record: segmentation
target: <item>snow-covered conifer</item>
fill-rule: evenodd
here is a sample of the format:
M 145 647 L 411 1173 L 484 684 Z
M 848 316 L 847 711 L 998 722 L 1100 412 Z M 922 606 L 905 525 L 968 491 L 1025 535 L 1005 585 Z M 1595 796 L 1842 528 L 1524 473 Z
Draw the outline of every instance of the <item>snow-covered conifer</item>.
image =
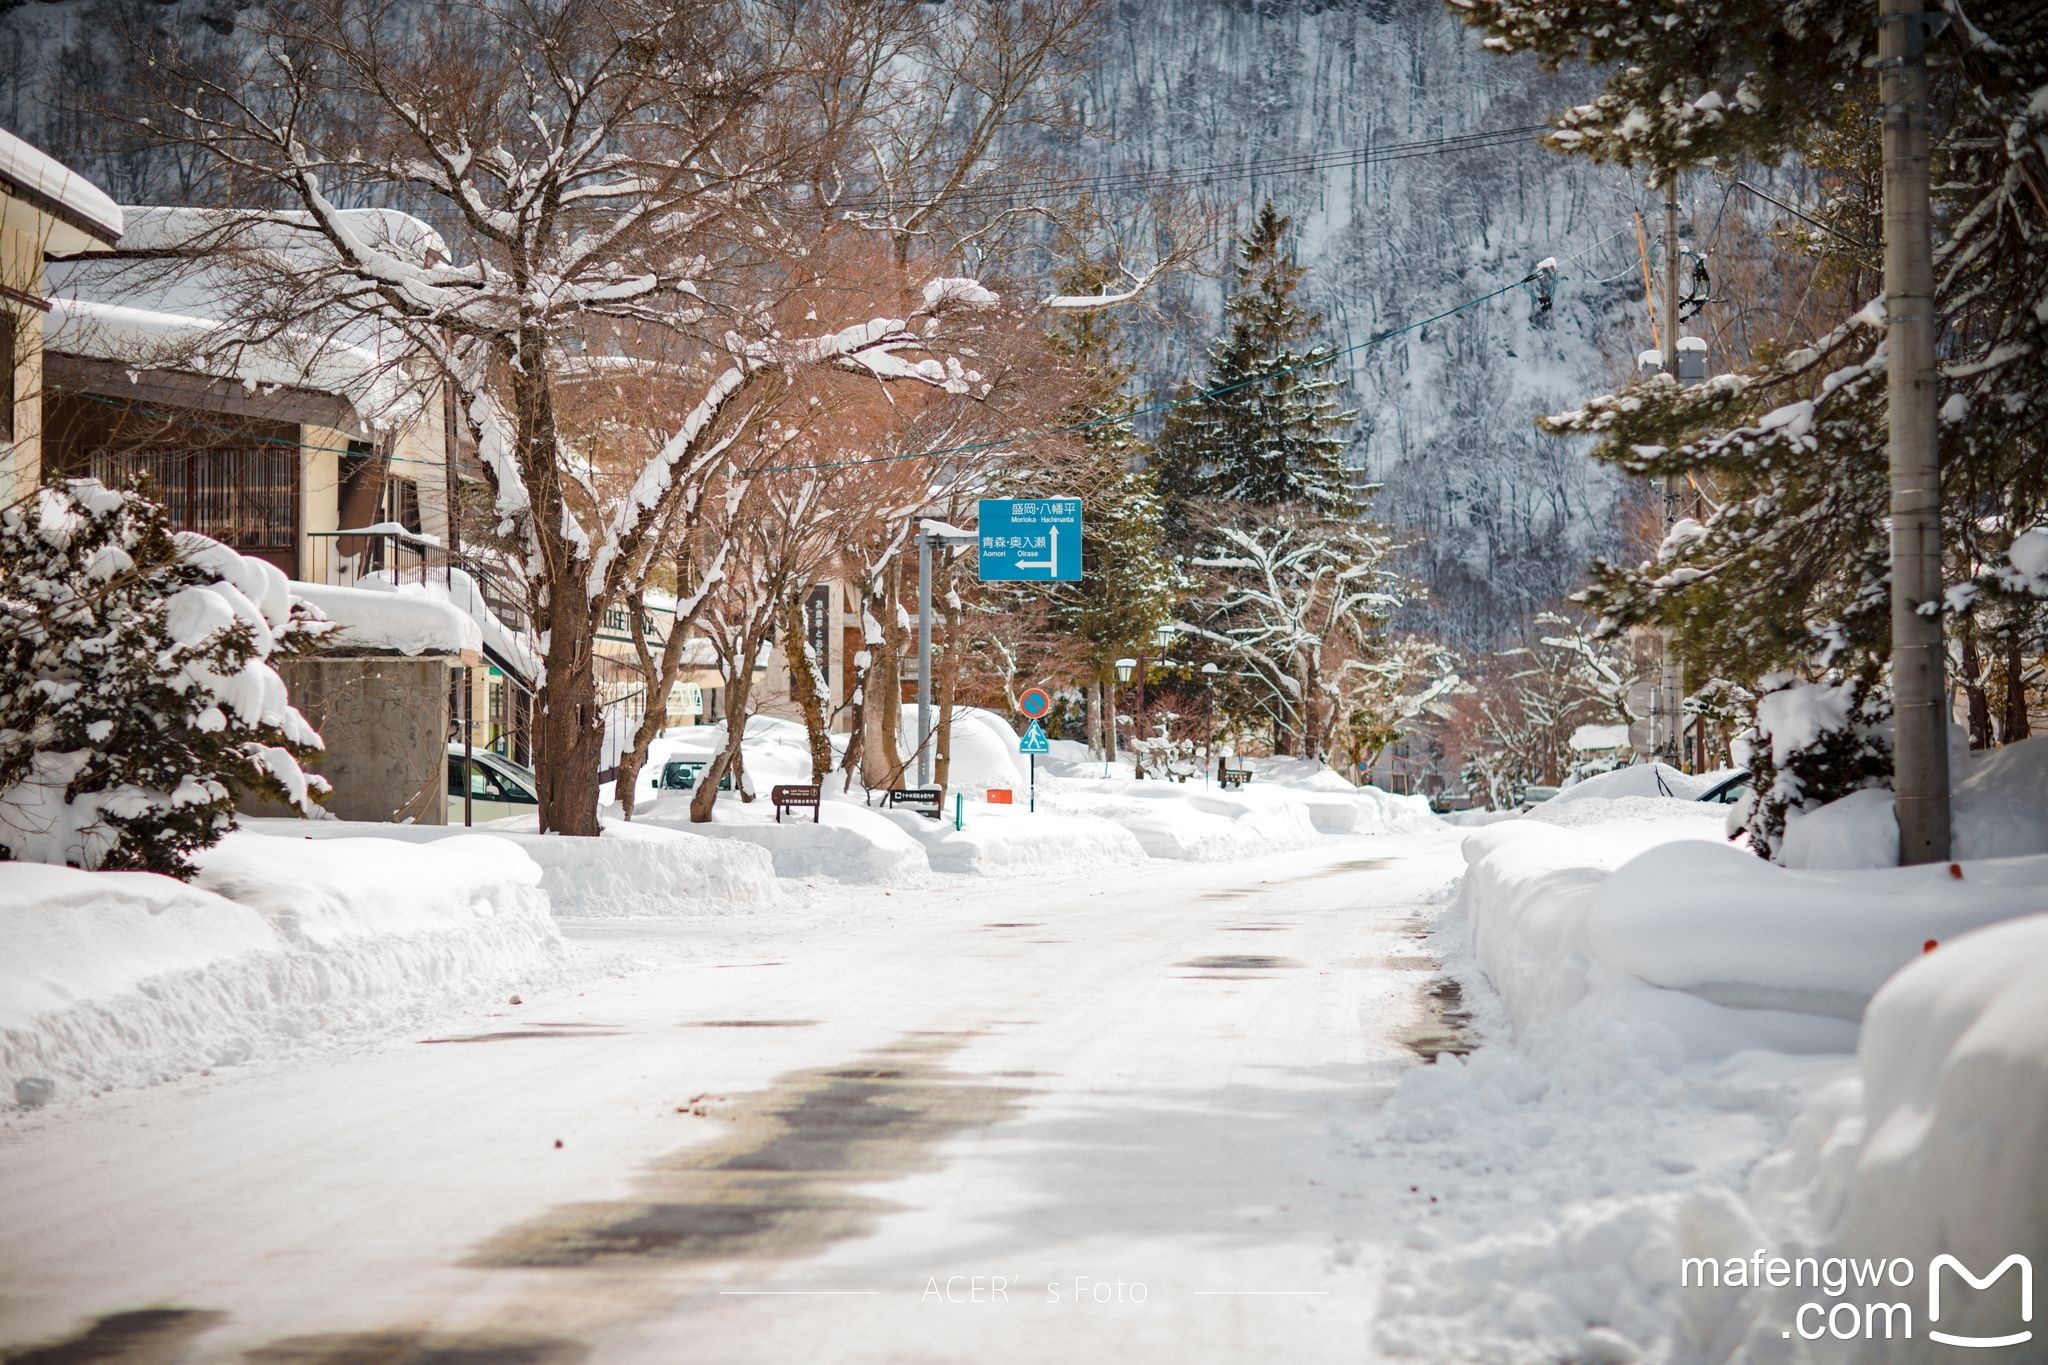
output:
M 1211 346 L 1209 370 L 1200 388 L 1208 397 L 1173 408 L 1161 435 L 1156 467 L 1159 490 L 1175 513 L 1192 499 L 1224 500 L 1266 507 L 1298 502 L 1326 514 L 1348 511 L 1353 502 L 1344 461 L 1356 413 L 1341 404 L 1333 350 L 1315 339 L 1324 319 L 1303 307 L 1296 295 L 1306 270 L 1291 257 L 1286 240 L 1292 222 L 1268 202 L 1240 240 L 1235 292 L 1225 305 L 1227 332 Z
M 140 494 L 75 479 L 0 512 L 0 858 L 191 876 L 188 854 L 217 842 L 231 821 L 236 789 L 265 792 L 308 814 L 327 783 L 301 770 L 300 761 L 321 747 L 319 737 L 291 706 L 270 658 L 296 650 L 317 631 L 317 621 L 290 597 L 283 572 L 194 533 L 169 531 L 162 509 Z

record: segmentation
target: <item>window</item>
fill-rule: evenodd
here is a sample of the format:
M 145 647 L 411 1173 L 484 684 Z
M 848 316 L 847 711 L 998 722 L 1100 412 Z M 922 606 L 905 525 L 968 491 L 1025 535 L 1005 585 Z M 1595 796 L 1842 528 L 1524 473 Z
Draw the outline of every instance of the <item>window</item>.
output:
M 297 453 L 294 447 L 263 445 L 225 448 L 163 448 L 138 451 L 97 450 L 92 455 L 91 474 L 112 486 L 133 487 L 147 481 L 154 495 L 163 502 L 173 526 L 198 532 L 239 550 L 289 552 L 295 548 L 298 494 Z

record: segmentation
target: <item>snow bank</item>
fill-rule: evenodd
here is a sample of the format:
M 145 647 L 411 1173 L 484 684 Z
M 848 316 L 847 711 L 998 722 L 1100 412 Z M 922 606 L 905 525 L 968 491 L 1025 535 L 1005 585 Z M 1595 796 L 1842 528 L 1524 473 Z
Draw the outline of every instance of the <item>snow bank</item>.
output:
M 2048 855 L 1902 869 L 1813 872 L 1768 865 L 1673 816 L 1565 830 L 1527 819 L 1485 828 L 1463 841 L 1469 868 L 1457 901 L 1438 922 L 1431 946 L 1459 977 L 1487 1044 L 1470 1059 L 1445 1058 L 1404 1075 L 1375 1138 L 1404 1146 L 1428 1203 L 1406 1237 L 1412 1254 L 1389 1268 L 1376 1346 L 1429 1362 L 1728 1361 L 1790 1365 L 1925 1361 L 1930 1262 L 1947 1253 L 1984 1275 L 2015 1251 L 2040 1256 L 2048 1241 L 2048 1006 L 2048 915 L 2040 914 Z M 1705 1289 L 1681 1285 L 1683 1258 L 1748 1259 L 1759 1250 L 1771 1256 L 1906 1258 L 1917 1275 L 1909 1289 Z M 1802 1304 L 1902 1300 L 1918 1315 L 1913 1339 L 1806 1343 L 1792 1335 Z M 1941 1330 L 1993 1337 L 2023 1325 L 2011 1276 L 1992 1291 L 1944 1283 Z
M 2048 1237 L 2048 1066 L 2048 915 L 2033 915 L 1959 938 L 1898 973 L 1872 1000 L 1858 1052 L 1856 1079 L 1814 1098 L 1783 1148 L 1761 1167 L 1753 1192 L 1761 1218 L 1790 1230 L 1798 1254 L 1906 1259 L 1923 1275 L 1937 1256 L 1950 1255 L 1984 1276 L 2015 1252 L 2032 1256 L 2037 1274 Z M 1939 1328 L 1951 1334 L 1996 1338 L 2023 1327 L 2018 1276 L 2011 1274 L 1981 1292 L 1950 1275 L 1944 1284 Z M 1753 1320 L 1749 1341 L 1767 1347 L 1810 1293 L 1753 1296 L 1740 1307 Z M 1930 1358 L 1920 1341 L 1877 1341 L 1815 1358 L 1904 1365 Z M 1851 1288 L 1849 1302 L 1910 1298 L 1925 1306 L 1926 1286 L 1917 1282 L 1911 1295 Z
M 1857 1021 L 1882 982 L 1923 953 L 1924 945 L 2038 909 L 2048 877 L 2048 856 L 1963 864 L 1960 879 L 1946 866 L 1866 872 L 1801 872 L 1775 866 L 1720 841 L 1692 820 L 1617 822 L 1589 831 L 1545 828 L 1529 820 L 1486 827 L 1463 841 L 1469 868 L 1459 894 L 1476 955 L 1518 1031 L 1574 1010 L 1593 989 L 1632 985 L 1677 992 L 1729 1009 Z
M 1286 791 L 1245 789 L 1227 794 L 1164 781 L 1110 781 L 1074 782 L 1040 795 L 1040 808 L 1110 821 L 1128 830 L 1150 857 L 1187 861 L 1222 861 L 1312 845 L 1320 838 L 1306 803 Z
M 192 887 L 154 875 L 12 865 L 0 883 L 0 1099 L 41 1099 L 45 1080 L 61 1096 L 143 1084 L 342 1036 L 375 1033 L 553 975 L 563 955 L 532 861 L 493 840 L 472 837 L 421 848 L 391 839 L 331 844 L 238 831 L 200 857 L 200 878 Z
M 776 877 L 893 886 L 922 884 L 931 871 L 922 845 L 881 812 L 850 801 L 826 799 L 815 824 L 806 812 L 775 823 L 773 806 L 766 798 L 743 804 L 733 792 L 720 795 L 709 824 L 690 824 L 688 791 L 665 796 L 637 814 L 635 824 L 684 830 L 693 835 L 751 844 L 768 853 Z
M 1953 754 L 1952 827 L 1954 856 L 1964 861 L 2048 854 L 2048 736 L 2040 736 L 1986 752 Z M 1890 790 L 1868 788 L 1809 811 L 1788 813 L 1782 856 L 1787 867 L 1817 869 L 1883 868 L 1897 865 L 1897 827 Z
M 2048 884 L 2048 856 L 1964 864 L 1959 881 L 1948 866 L 1822 873 L 1790 871 L 1729 846 L 1685 841 L 1649 851 L 1627 863 L 1601 884 L 1593 900 L 1587 943 L 1596 958 L 1640 980 L 1741 1009 L 1774 1009 L 1858 1021 L 1883 982 L 1921 956 L 1928 940 L 1944 943 L 1969 930 L 2041 909 Z
M 1145 862 L 1146 850 L 1128 828 L 1108 820 L 1044 812 L 1031 813 L 1024 807 L 968 802 L 962 828 L 956 831 L 950 817 L 936 822 L 907 811 L 889 811 L 886 816 L 921 845 L 933 871 L 982 875 L 1027 874 L 1045 876 L 1071 875 Z
M 1733 772 L 1726 771 L 1703 774 L 1688 774 L 1667 764 L 1653 762 L 1627 766 L 1594 776 L 1565 787 L 1544 804 L 1553 805 L 1589 799 L 1612 800 L 1633 797 L 1659 797 L 1694 800 Z
M 465 830 L 459 826 L 406 826 L 340 821 L 313 822 L 245 820 L 242 825 L 271 833 L 306 835 L 319 839 L 395 838 L 413 844 L 436 844 L 457 838 L 490 838 L 513 843 L 541 869 L 540 885 L 555 918 L 670 917 L 725 914 L 778 904 L 783 897 L 770 857 L 760 849 L 678 828 L 606 819 L 603 836 L 593 839 L 539 834 L 536 817 L 526 816 Z

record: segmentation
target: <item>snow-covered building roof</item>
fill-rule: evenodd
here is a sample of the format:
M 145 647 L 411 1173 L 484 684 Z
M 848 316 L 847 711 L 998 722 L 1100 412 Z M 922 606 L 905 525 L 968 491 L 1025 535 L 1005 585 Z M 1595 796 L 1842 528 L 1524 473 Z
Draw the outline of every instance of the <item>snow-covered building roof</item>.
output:
M 111 198 L 85 177 L 6 130 L 0 128 L 0 193 L 49 217 L 56 226 L 46 234 L 45 250 L 63 252 L 110 246 L 123 236 L 124 214 Z M 27 224 L 7 223 L 26 232 Z
M 53 298 L 45 329 L 45 346 L 50 351 L 113 363 L 135 370 L 171 369 L 239 383 L 253 392 L 295 387 L 341 398 L 361 415 L 366 426 L 379 428 L 405 421 L 417 413 L 419 401 L 390 363 L 371 351 L 345 341 L 287 332 L 247 344 L 235 338 L 217 320 L 59 294 Z
M 320 331 L 249 326 L 249 311 L 260 311 L 262 288 L 279 289 L 298 272 L 310 277 L 333 258 L 331 246 L 298 214 L 258 219 L 213 209 L 130 207 L 122 211 L 126 226 L 116 250 L 81 250 L 46 267 L 52 306 L 45 345 L 53 352 L 144 370 L 173 370 L 241 384 L 252 391 L 296 389 L 340 397 L 356 413 L 365 431 L 401 428 L 422 415 L 420 386 L 408 370 L 415 350 L 396 329 L 359 317 L 342 317 Z M 343 213 L 351 230 L 398 256 L 423 262 L 445 254 L 445 244 L 429 225 L 396 211 L 367 209 Z
M 1624 724 L 1585 724 L 1576 727 L 1569 739 L 1569 747 L 1576 753 L 1596 753 L 1609 752 L 1629 746 L 1629 727 Z

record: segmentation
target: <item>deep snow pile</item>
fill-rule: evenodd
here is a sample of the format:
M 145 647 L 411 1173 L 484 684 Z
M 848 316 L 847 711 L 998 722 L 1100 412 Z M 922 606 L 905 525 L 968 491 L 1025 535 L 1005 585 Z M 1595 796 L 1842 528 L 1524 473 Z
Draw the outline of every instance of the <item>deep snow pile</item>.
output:
M 1432 947 L 1461 981 L 1484 1041 L 1477 1054 L 1410 1071 L 1367 1141 L 1402 1145 L 1418 1190 L 1439 1197 L 1419 1210 L 1383 1295 L 1377 1344 L 1395 1355 L 1434 1362 L 1638 1361 L 1677 1364 L 1928 1360 L 1924 1316 L 1914 1341 L 1804 1342 L 1792 1330 L 1801 1304 L 1844 1297 L 1817 1289 L 1716 1289 L 1680 1281 L 1684 1258 L 1906 1256 L 1925 1277 L 1932 1257 L 1947 1251 L 1984 1274 L 2012 1252 L 2048 1249 L 2048 1103 L 2048 918 L 2038 912 L 2048 856 L 1916 868 L 1818 873 L 1778 868 L 1700 832 L 1679 803 L 1661 824 L 1627 801 L 1599 802 L 1631 817 L 1569 830 L 1521 819 L 1467 836 L 1468 873 L 1434 929 Z M 1952 1283 L 1940 1326 L 1951 1331 L 2011 1329 L 2017 1304 Z M 1927 1308 L 1924 1277 L 1909 1291 L 1847 1291 Z
M 1951 754 L 1953 856 L 1966 860 L 2048 854 L 2048 736 L 2040 736 L 1978 754 L 1965 750 Z M 1808 811 L 1788 813 L 1782 853 L 1786 866 L 1805 868 L 1883 868 L 1897 865 L 1897 828 L 1891 791 L 1872 787 Z
M 710 823 L 690 823 L 690 791 L 665 794 L 636 813 L 635 824 L 685 831 L 692 835 L 753 845 L 769 854 L 776 877 L 799 881 L 828 881 L 896 887 L 923 884 L 931 875 L 922 845 L 879 810 L 866 807 L 859 800 L 827 797 L 813 821 L 808 810 L 776 822 L 774 805 L 764 796 L 748 804 L 735 793 L 721 793 Z
M 1052 793 L 1040 791 L 1039 809 L 1110 821 L 1128 830 L 1151 857 L 1187 861 L 1219 861 L 1308 846 L 1320 838 L 1306 803 L 1283 791 L 1251 788 L 1228 792 L 1157 780 L 1123 782 L 1114 780 L 1090 783 L 1068 782 Z
M 194 886 L 151 874 L 93 873 L 55 867 L 11 867 L 0 881 L 0 1100 L 42 1100 L 44 1079 L 62 1096 L 146 1083 L 314 1042 L 386 1031 L 555 975 L 564 955 L 532 861 L 502 841 L 472 836 L 421 846 L 385 839 L 344 844 L 237 831 L 203 855 Z
M 967 801 L 961 827 L 956 829 L 951 817 L 935 821 L 909 811 L 887 811 L 888 818 L 923 847 L 932 871 L 958 874 L 1067 876 L 1146 861 L 1147 851 L 1130 831 L 1113 821 L 1039 811 L 1032 814 L 1023 804 L 999 805 Z
M 243 826 L 272 834 L 330 839 L 383 838 L 424 845 L 466 836 L 501 839 L 519 847 L 541 870 L 540 885 L 556 918 L 701 916 L 742 912 L 779 903 L 783 895 L 770 858 L 759 849 L 671 826 L 604 819 L 602 836 L 594 839 L 538 834 L 536 817 L 529 816 L 467 829 L 457 826 L 409 826 L 337 821 L 244 820 Z

